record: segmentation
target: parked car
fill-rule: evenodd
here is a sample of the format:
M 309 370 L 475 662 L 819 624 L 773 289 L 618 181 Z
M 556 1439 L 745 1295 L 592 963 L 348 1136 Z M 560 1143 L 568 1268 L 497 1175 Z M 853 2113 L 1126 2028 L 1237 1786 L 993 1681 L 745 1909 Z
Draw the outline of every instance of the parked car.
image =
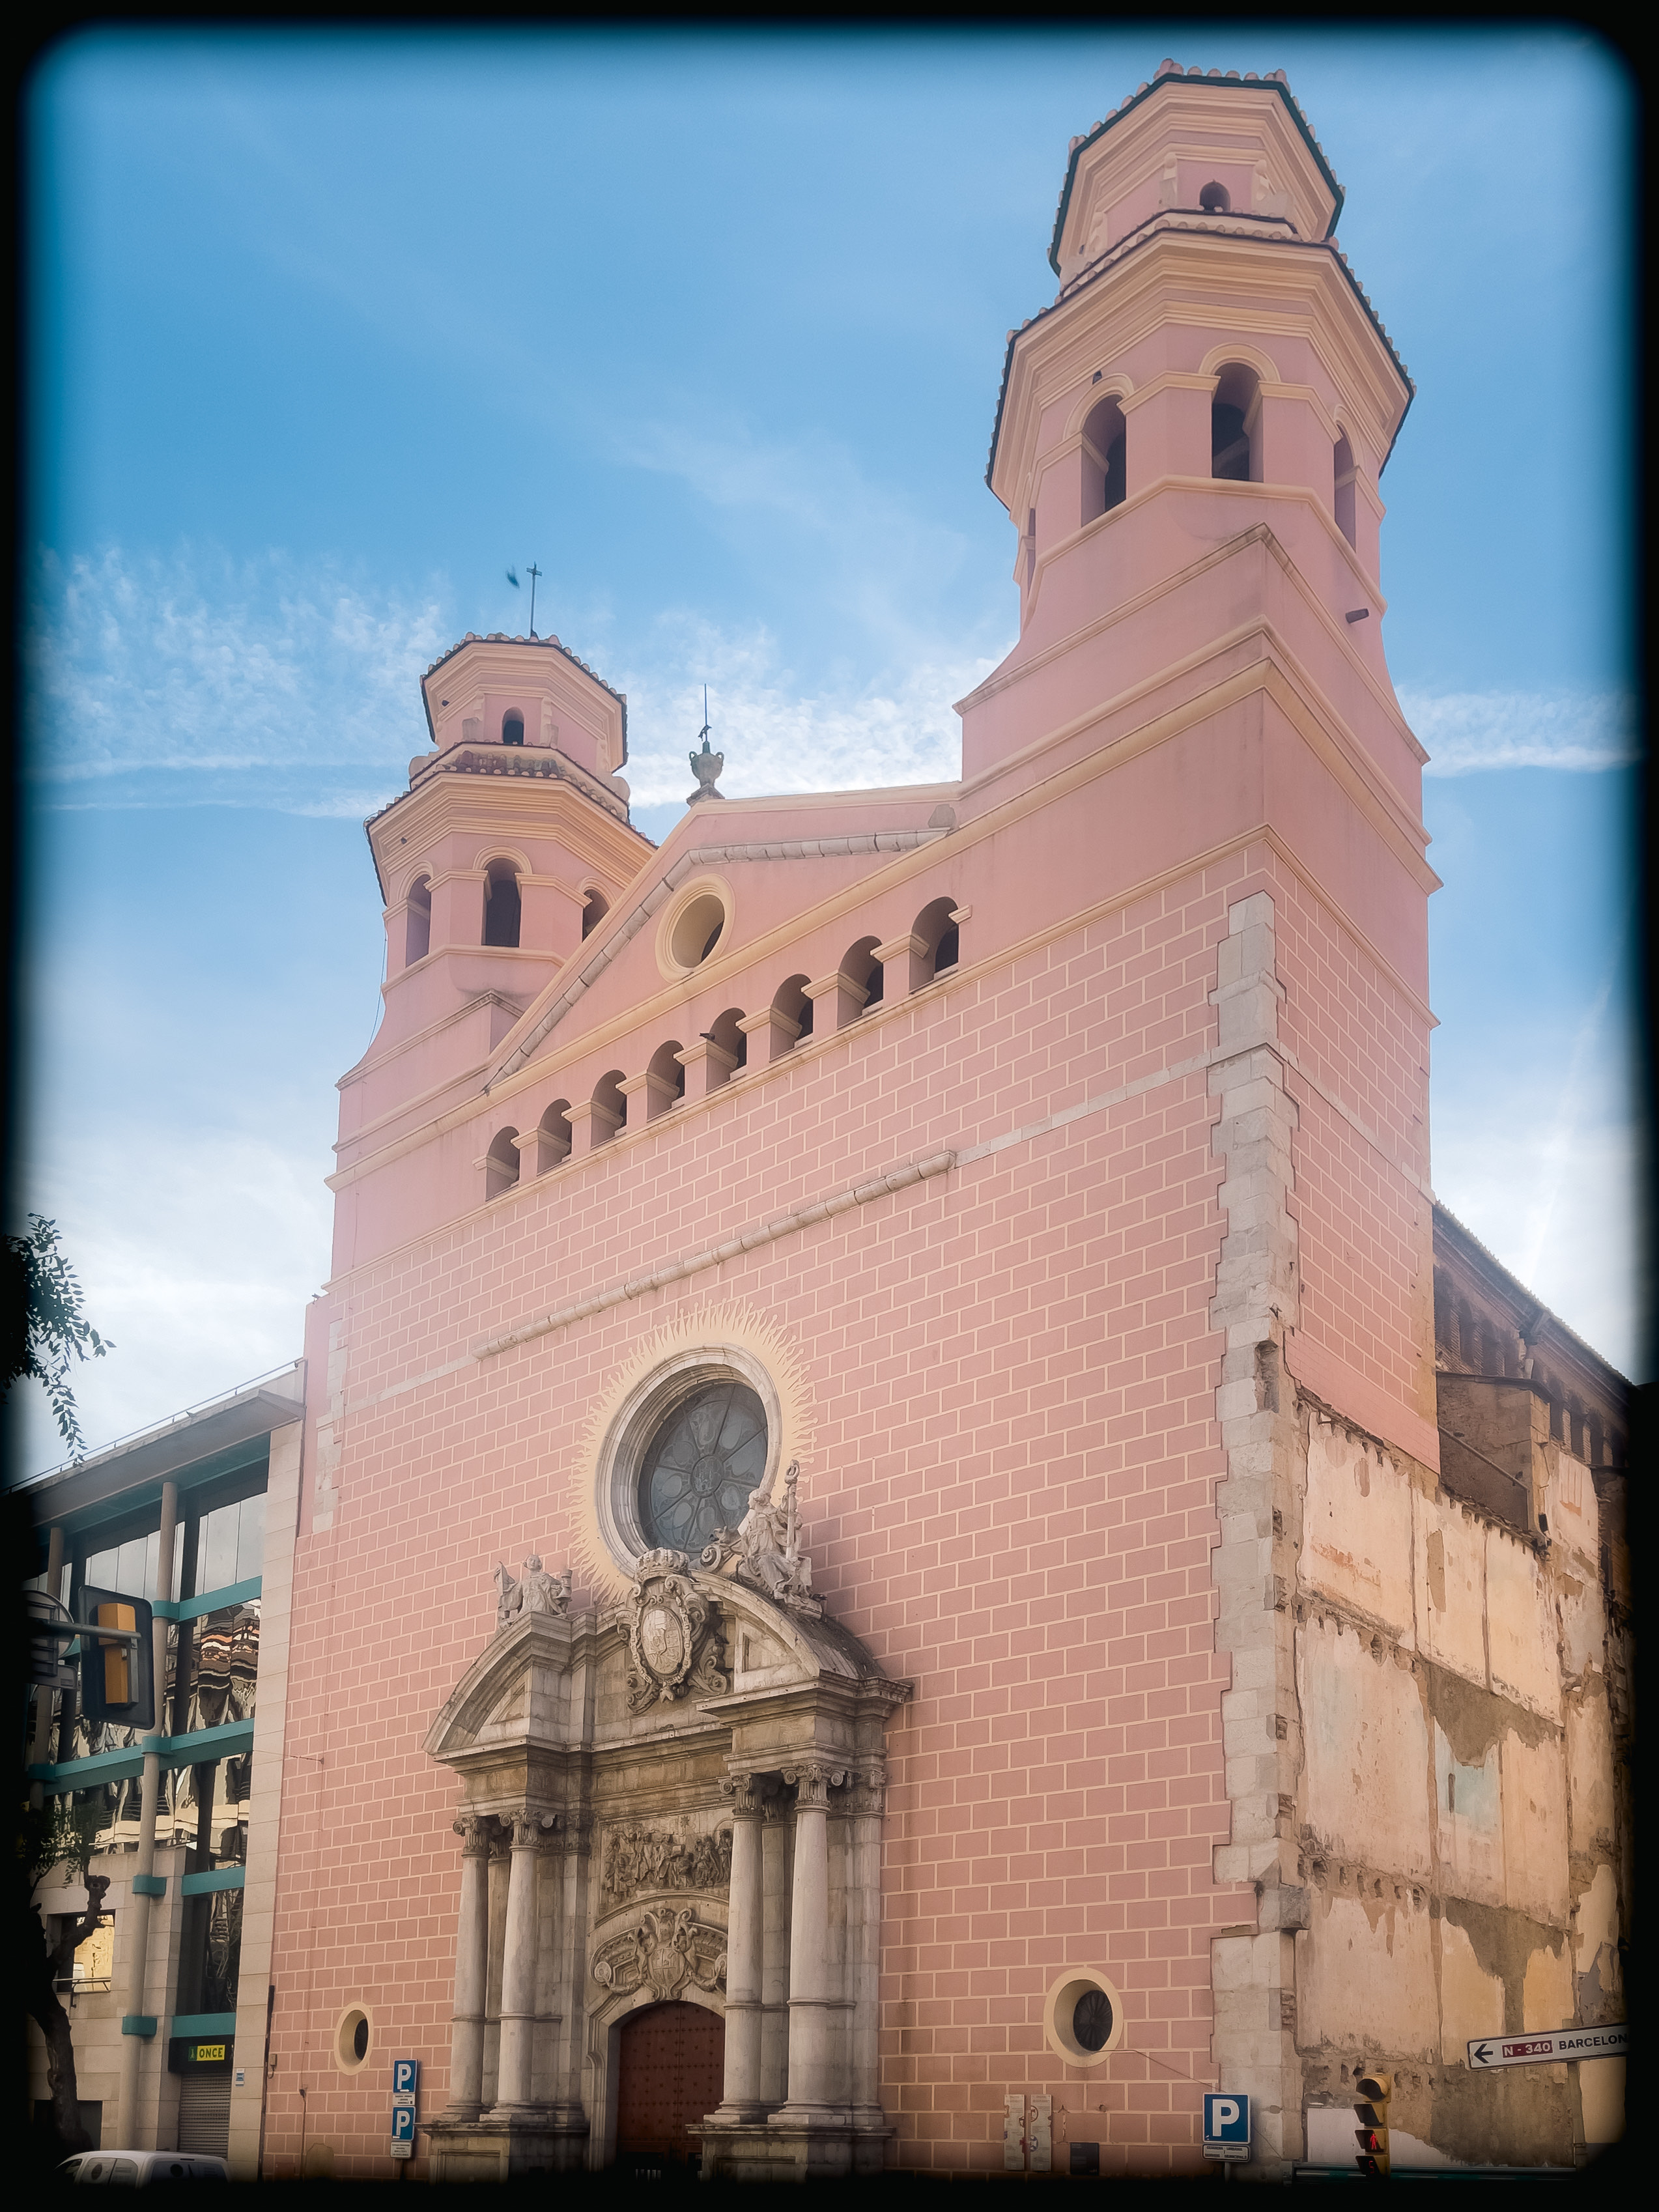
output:
M 112 2149 L 80 2154 L 63 2162 L 58 2170 L 63 2180 L 72 2183 L 140 2186 L 186 2181 L 226 2181 L 229 2178 L 225 2160 L 216 2156 L 167 2150 L 154 2151 Z

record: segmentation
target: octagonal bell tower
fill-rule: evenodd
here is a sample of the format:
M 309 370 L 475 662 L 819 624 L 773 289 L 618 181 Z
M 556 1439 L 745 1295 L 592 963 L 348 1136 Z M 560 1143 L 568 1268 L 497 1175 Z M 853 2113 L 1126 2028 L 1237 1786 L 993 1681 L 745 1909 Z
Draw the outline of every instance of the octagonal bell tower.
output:
M 343 1081 L 342 1135 L 358 1133 L 418 1098 L 428 1111 L 436 1091 L 471 1076 L 571 956 L 653 848 L 629 823 L 629 788 L 620 772 L 627 758 L 627 701 L 556 639 L 468 635 L 426 672 L 422 693 L 434 748 L 410 762 L 410 788 L 366 824 L 386 908 L 385 1018 L 364 1059 Z
M 1265 79 L 1182 70 L 1166 61 L 1155 79 L 1072 144 L 1048 258 L 1060 285 L 1054 304 L 1011 334 L 987 480 L 1016 526 L 1021 635 L 1013 653 L 963 706 L 965 773 L 970 779 L 1045 730 L 1216 648 L 1259 614 L 1325 692 L 1346 692 L 1350 672 L 1376 709 L 1362 706 L 1354 734 L 1390 787 L 1415 811 L 1419 751 L 1400 720 L 1382 651 L 1378 480 L 1413 392 L 1410 380 L 1334 239 L 1344 194 L 1280 72 Z M 1288 592 L 1245 578 L 1238 556 L 1271 538 Z
M 1329 1821 L 1302 1758 L 1306 1658 L 1286 1602 L 1311 1486 L 1312 1424 L 1335 1417 L 1437 1468 L 1429 1143 L 1428 863 L 1421 806 L 1423 753 L 1395 699 L 1383 651 L 1379 480 L 1413 393 L 1409 377 L 1335 240 L 1343 191 L 1284 79 L 1182 70 L 1172 62 L 1071 146 L 1049 254 L 1059 294 L 1009 338 L 987 481 L 1015 525 L 1020 635 L 1003 664 L 963 702 L 964 779 L 957 814 L 1097 793 L 1090 845 L 1073 857 L 1100 905 L 1102 939 L 1136 946 L 1100 1019 L 1108 1054 L 1153 1017 L 1158 1047 L 1115 1060 L 1099 1086 L 1164 1080 L 1158 1054 L 1200 1001 L 1212 1010 L 1200 1067 L 1224 1231 L 1206 1315 L 1216 1352 L 1216 1647 L 1231 1676 L 1223 1709 L 1228 1807 L 1214 1880 L 1252 1884 L 1258 1911 L 1212 1942 L 1213 2063 L 1255 2102 L 1258 2166 L 1283 2172 L 1302 2154 L 1302 2041 L 1324 2034 L 1314 1993 L 1347 1970 L 1305 1911 L 1299 1837 Z M 1191 964 L 1149 1010 L 1143 976 L 1178 945 Z M 1057 816 L 1052 866 L 1060 866 L 1069 823 Z

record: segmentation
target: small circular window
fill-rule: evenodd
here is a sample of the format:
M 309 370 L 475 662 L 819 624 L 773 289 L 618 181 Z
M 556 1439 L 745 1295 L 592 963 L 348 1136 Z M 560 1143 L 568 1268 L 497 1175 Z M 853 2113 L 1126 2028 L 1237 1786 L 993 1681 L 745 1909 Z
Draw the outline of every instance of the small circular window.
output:
M 696 969 L 713 953 L 725 928 L 727 918 L 726 905 L 712 890 L 694 897 L 675 918 L 669 934 L 669 950 L 673 961 L 684 970 Z
M 1070 1968 L 1050 1987 L 1044 2002 L 1043 2029 L 1049 2048 L 1071 2065 L 1090 2067 L 1101 2063 L 1121 2042 L 1123 2032 L 1123 2011 L 1120 1996 L 1107 1977 L 1091 1966 Z
M 767 1416 L 757 1393 L 739 1382 L 724 1382 L 700 1389 L 670 1413 L 653 1437 L 645 1455 L 639 1481 L 638 1510 L 641 1526 L 650 1545 L 696 1553 L 708 1542 L 719 1527 L 736 1528 L 747 1510 L 750 1495 L 764 1480 L 768 1450 Z
M 337 2063 L 343 2071 L 354 2072 L 362 2069 L 368 2056 L 372 2040 L 371 2022 L 366 2012 L 361 2006 L 352 2006 L 344 2010 L 337 2025 L 335 2051 Z

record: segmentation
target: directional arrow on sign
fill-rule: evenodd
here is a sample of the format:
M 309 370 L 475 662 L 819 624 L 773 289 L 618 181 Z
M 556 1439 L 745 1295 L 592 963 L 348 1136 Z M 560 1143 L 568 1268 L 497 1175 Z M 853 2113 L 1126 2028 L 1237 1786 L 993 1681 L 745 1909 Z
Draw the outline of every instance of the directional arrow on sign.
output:
M 1630 2048 L 1628 2024 L 1621 2023 L 1591 2028 L 1576 2028 L 1472 2039 L 1467 2046 L 1468 2065 L 1476 2069 L 1625 2056 Z

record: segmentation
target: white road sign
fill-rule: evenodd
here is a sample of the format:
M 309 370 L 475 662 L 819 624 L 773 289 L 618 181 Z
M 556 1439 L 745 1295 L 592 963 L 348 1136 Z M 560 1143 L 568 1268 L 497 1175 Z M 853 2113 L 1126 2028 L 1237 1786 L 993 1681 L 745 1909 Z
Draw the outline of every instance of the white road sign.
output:
M 1476 2071 L 1509 2066 L 1623 2056 L 1629 2051 L 1629 2030 L 1626 2024 L 1547 2032 L 1525 2036 L 1495 2036 L 1471 2040 L 1468 2045 L 1468 2063 Z

